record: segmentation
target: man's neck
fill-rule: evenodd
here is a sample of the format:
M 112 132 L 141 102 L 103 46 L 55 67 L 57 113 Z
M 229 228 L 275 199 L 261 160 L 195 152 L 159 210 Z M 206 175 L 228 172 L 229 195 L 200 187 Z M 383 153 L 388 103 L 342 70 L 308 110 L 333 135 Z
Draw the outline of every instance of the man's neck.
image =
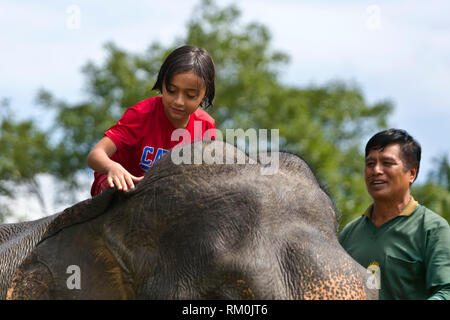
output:
M 371 220 L 376 226 L 380 226 L 392 219 L 398 216 L 401 212 L 408 204 L 411 199 L 411 195 L 409 193 L 402 198 L 403 199 L 391 200 L 382 201 L 384 200 L 374 200 L 373 208 L 371 216 Z

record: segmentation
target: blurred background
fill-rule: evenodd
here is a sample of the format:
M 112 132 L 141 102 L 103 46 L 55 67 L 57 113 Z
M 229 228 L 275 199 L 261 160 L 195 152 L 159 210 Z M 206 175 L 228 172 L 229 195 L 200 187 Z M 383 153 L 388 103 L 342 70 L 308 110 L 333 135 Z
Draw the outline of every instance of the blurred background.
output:
M 422 144 L 422 160 L 419 176 L 412 189 L 413 196 L 420 202 L 450 220 L 450 125 L 450 19 L 450 1 L 368 1 L 234 0 L 191 0 L 110 2 L 106 1 L 15 1 L 1 0 L 0 5 L 0 195 L 0 222 L 13 222 L 39 218 L 59 211 L 89 197 L 93 174 L 85 162 L 87 154 L 107 129 L 117 121 L 128 107 L 157 94 L 151 90 L 160 66 L 167 53 L 184 43 L 204 47 L 214 59 L 217 73 L 215 104 L 208 111 L 216 120 L 216 128 L 277 128 L 280 134 L 280 148 L 300 155 L 310 164 L 332 196 L 341 215 L 340 226 L 361 215 L 371 202 L 365 188 L 363 173 L 364 162 L 363 151 L 368 138 L 380 130 L 392 127 L 405 129 Z

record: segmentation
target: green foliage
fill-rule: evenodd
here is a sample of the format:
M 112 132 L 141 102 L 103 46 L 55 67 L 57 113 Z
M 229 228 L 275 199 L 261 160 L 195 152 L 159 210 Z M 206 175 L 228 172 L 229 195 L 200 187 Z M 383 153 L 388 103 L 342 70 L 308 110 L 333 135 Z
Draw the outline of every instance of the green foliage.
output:
M 441 156 L 434 159 L 435 169 L 429 173 L 428 180 L 425 184 L 417 186 L 413 186 L 412 191 L 414 198 L 427 207 L 450 221 L 450 163 L 446 154 L 442 154 Z
M 449 160 L 448 155 L 444 153 L 440 156 L 434 158 L 435 170 L 429 173 L 428 180 L 433 183 L 437 184 L 448 191 L 450 191 L 450 164 Z
M 1 134 L 0 147 L 2 151 L 2 156 L 0 162 L 0 174 L 4 179 L 16 182 L 26 180 L 32 180 L 37 173 L 46 172 L 48 169 L 49 155 L 49 150 L 46 145 L 47 138 L 45 133 L 39 132 L 32 121 L 27 121 L 18 123 L 8 120 L 3 120 L 0 129 Z
M 161 64 L 170 51 L 184 43 L 206 48 L 213 58 L 216 68 L 216 97 L 213 107 L 207 110 L 215 118 L 218 129 L 232 128 L 279 129 L 281 149 L 298 154 L 310 164 L 332 196 L 341 214 L 341 226 L 360 215 L 371 202 L 365 188 L 363 173 L 364 158 L 361 150 L 366 138 L 379 130 L 388 126 L 387 119 L 394 107 L 389 100 L 368 105 L 358 84 L 339 81 L 334 81 L 318 86 L 299 87 L 285 85 L 280 80 L 280 75 L 289 65 L 289 56 L 271 48 L 271 36 L 267 27 L 257 23 L 243 24 L 240 19 L 240 11 L 234 4 L 220 9 L 213 1 L 204 0 L 199 3 L 187 26 L 186 35 L 176 40 L 171 47 L 164 47 L 157 43 L 152 44 L 142 54 L 128 53 L 111 42 L 105 45 L 106 59 L 100 66 L 88 61 L 82 72 L 85 76 L 86 100 L 80 103 L 71 104 L 55 98 L 49 91 L 42 89 L 37 96 L 37 103 L 55 114 L 55 125 L 46 133 L 39 131 L 32 121 L 17 123 L 6 117 L 2 121 L 0 143 L 2 155 L 0 165 L 0 191 L 5 195 L 13 195 L 4 189 L 5 182 L 21 182 L 32 181 L 40 172 L 49 172 L 65 184 L 66 193 L 79 187 L 75 174 L 81 171 L 87 171 L 86 156 L 107 129 L 117 121 L 127 108 L 158 93 L 151 91 Z M 434 182 L 429 186 L 414 192 L 429 196 L 432 206 L 448 204 L 448 198 Z M 3 157 L 3 149 L 17 143 L 16 153 L 8 150 Z
M 49 171 L 49 166 L 52 154 L 50 149 L 47 144 L 48 138 L 44 132 L 41 132 L 31 120 L 20 122 L 16 122 L 11 115 L 8 104 L 4 102 L 1 106 L 2 110 L 2 117 L 0 125 L 0 148 L 1 152 L 0 161 L 0 199 L 15 198 L 15 185 L 20 184 L 24 185 L 29 193 L 34 194 L 43 206 L 43 198 L 36 179 L 36 175 Z M 12 215 L 12 209 L 4 201 L 0 201 L 0 223 L 4 217 Z
M 445 218 L 450 222 L 450 191 L 446 189 L 441 186 L 428 182 L 423 185 L 417 186 L 412 188 L 412 194 L 415 199 L 421 204 L 426 206 L 426 207 L 439 214 Z

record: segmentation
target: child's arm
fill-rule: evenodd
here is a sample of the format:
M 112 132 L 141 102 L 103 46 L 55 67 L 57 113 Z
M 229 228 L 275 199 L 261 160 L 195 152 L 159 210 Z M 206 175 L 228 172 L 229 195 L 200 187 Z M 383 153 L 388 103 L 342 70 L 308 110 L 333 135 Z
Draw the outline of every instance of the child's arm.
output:
M 132 175 L 118 163 L 109 158 L 115 153 L 117 149 L 113 141 L 109 138 L 105 136 L 96 144 L 87 157 L 87 163 L 90 168 L 101 174 L 107 175 L 107 179 L 109 186 L 113 188 L 116 186 L 119 190 L 123 189 L 126 193 L 130 189 L 134 189 L 134 182 L 140 182 L 144 177 L 136 177 Z

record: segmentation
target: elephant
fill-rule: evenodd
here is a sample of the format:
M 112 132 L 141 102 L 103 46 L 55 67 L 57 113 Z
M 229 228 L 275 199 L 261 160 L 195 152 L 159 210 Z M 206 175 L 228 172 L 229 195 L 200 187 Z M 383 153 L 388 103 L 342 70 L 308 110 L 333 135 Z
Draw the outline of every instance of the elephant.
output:
M 367 287 L 369 273 L 348 255 L 338 242 L 338 214 L 332 200 L 306 162 L 298 156 L 287 152 L 271 152 L 278 160 L 278 169 L 272 174 L 261 174 L 264 165 L 257 156 L 249 155 L 230 144 L 219 141 L 210 141 L 175 147 L 155 163 L 134 190 L 125 192 L 110 188 L 97 196 L 80 202 L 61 212 L 39 220 L 0 226 L 0 298 L 13 299 L 243 299 L 377 299 L 378 291 Z M 174 155 L 186 155 L 192 159 L 198 150 L 211 153 L 225 161 L 186 163 L 174 163 Z M 243 157 L 246 163 L 235 163 Z

